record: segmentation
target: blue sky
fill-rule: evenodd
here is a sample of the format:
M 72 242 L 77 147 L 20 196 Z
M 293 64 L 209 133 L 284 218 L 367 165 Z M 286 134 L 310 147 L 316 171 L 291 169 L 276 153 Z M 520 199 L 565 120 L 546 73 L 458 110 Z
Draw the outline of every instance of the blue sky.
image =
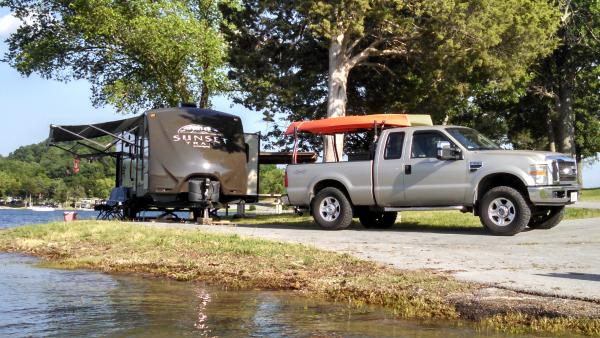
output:
M 41 142 L 48 136 L 48 125 L 53 124 L 75 124 L 99 122 L 122 118 L 127 115 L 117 115 L 111 107 L 95 108 L 90 103 L 90 84 L 86 81 L 75 81 L 67 83 L 63 83 L 51 80 L 46 80 L 34 75 L 27 78 L 23 77 L 5 63 L 0 63 L 0 154 L 5 156 L 20 146 Z M 261 119 L 261 114 L 247 109 L 238 105 L 233 105 L 227 97 L 217 97 L 212 100 L 214 109 L 231 113 L 242 116 L 245 132 L 266 132 L 266 126 Z M 18 27 L 19 22 L 4 8 L 0 8 L 0 56 L 6 52 L 5 38 Z M 600 187 L 600 162 L 592 166 L 586 165 L 584 171 L 584 186 L 589 187 Z

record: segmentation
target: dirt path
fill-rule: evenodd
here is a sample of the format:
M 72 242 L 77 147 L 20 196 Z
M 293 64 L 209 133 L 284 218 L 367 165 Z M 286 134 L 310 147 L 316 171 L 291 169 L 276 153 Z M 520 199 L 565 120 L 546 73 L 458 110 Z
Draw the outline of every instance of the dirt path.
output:
M 565 221 L 552 230 L 527 231 L 512 237 L 495 237 L 477 229 L 460 231 L 430 230 L 407 230 L 398 226 L 389 230 L 370 230 L 358 227 L 340 231 L 326 231 L 313 227 L 298 228 L 279 226 L 240 226 L 236 227 L 162 224 L 154 224 L 164 226 L 196 227 L 203 230 L 222 233 L 235 233 L 241 235 L 309 244 L 325 249 L 349 253 L 359 257 L 374 260 L 404 269 L 436 269 L 450 271 L 459 279 L 480 282 L 511 289 L 580 298 L 600 300 L 600 218 L 592 219 Z

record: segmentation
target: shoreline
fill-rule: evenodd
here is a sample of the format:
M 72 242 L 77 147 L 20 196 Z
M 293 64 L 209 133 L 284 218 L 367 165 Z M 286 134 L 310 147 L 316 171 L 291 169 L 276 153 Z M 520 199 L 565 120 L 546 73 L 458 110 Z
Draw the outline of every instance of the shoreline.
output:
M 179 280 L 208 282 L 222 287 L 238 289 L 251 288 L 294 291 L 309 297 L 316 297 L 353 304 L 367 304 L 378 305 L 393 310 L 398 317 L 409 319 L 436 319 L 465 321 L 482 328 L 511 333 L 539 333 L 600 335 L 600 303 L 535 295 L 457 280 L 449 274 L 424 270 L 403 270 L 348 255 L 318 249 L 306 245 L 190 230 L 162 228 L 136 223 L 80 221 L 68 224 L 63 222 L 19 227 L 0 231 L 0 251 L 27 254 L 46 259 L 44 266 L 73 269 L 81 268 L 112 273 L 142 274 Z

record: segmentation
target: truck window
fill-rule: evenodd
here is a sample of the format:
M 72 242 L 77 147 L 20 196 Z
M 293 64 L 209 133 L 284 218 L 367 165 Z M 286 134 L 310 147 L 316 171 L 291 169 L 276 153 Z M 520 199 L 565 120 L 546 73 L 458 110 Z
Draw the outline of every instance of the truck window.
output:
M 390 133 L 388 136 L 384 154 L 384 159 L 400 159 L 402 156 L 402 150 L 404 138 L 404 132 L 396 132 L 394 133 Z
M 413 138 L 411 150 L 411 158 L 437 158 L 437 141 L 451 141 L 440 133 L 432 131 L 427 132 L 419 132 L 413 134 Z

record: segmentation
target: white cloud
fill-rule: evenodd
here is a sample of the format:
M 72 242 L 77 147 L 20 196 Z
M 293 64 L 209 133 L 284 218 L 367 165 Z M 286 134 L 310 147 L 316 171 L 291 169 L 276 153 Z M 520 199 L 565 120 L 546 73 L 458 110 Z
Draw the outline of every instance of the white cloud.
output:
M 11 12 L 0 17 L 0 38 L 7 38 L 11 34 L 15 32 L 23 23 L 20 19 L 16 18 Z M 29 23 L 30 20 L 25 19 Z
M 19 26 L 21 25 L 22 21 L 15 17 L 12 13 L 8 13 L 0 18 L 0 37 L 4 38 L 7 37 L 12 33 L 16 31 Z

